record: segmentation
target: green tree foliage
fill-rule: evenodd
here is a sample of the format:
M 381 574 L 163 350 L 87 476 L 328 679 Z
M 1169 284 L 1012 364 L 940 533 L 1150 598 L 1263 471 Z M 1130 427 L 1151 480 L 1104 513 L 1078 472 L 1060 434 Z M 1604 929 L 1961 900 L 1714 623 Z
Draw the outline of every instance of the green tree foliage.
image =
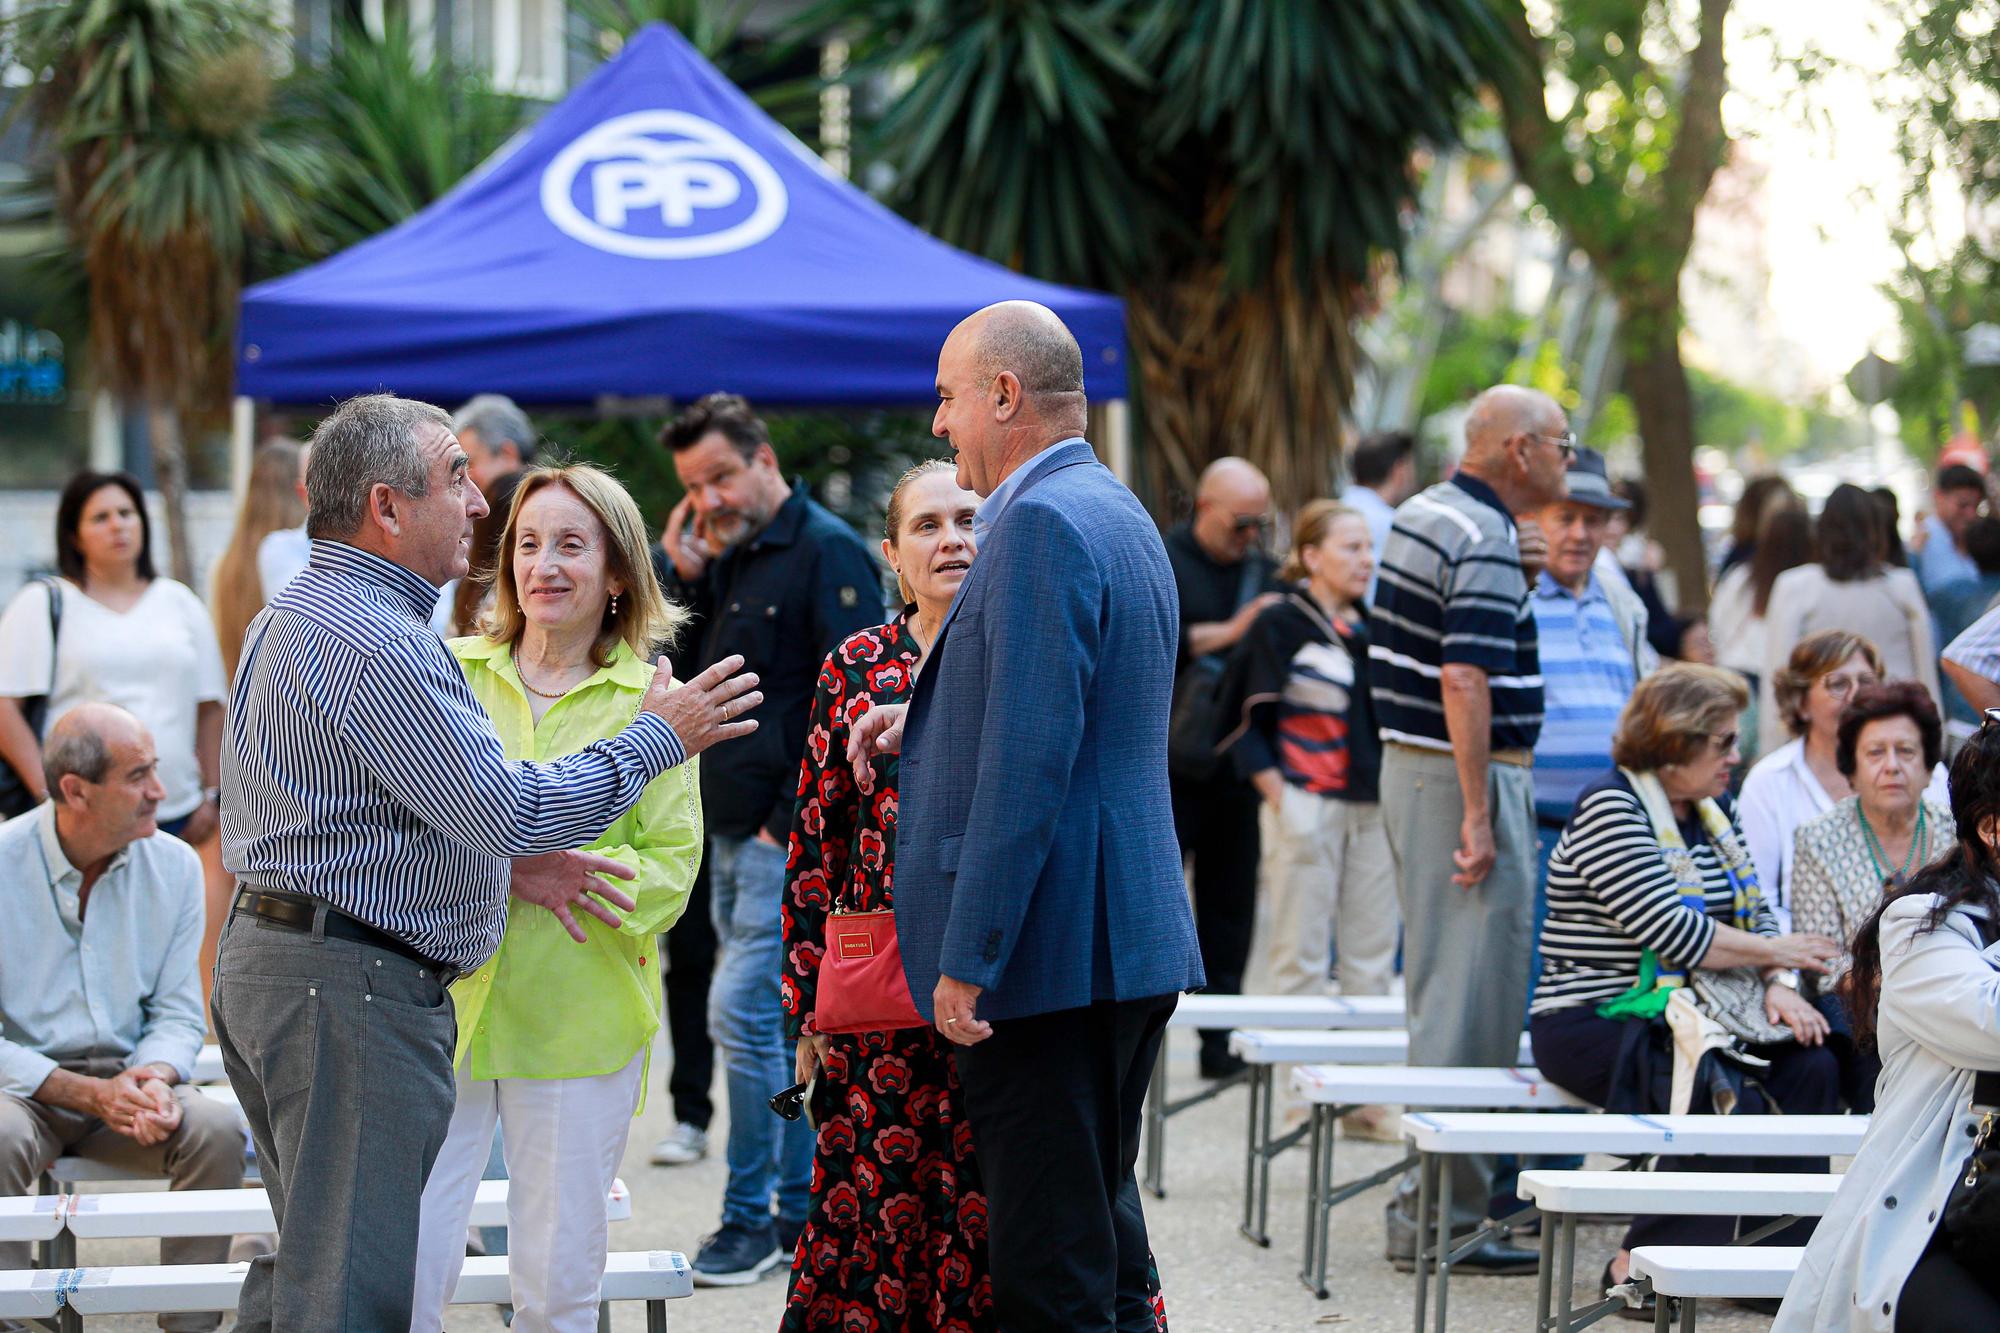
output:
M 1209 459 L 1232 452 L 1259 463 L 1288 502 L 1333 485 L 1353 357 L 1349 321 L 1384 257 L 1398 253 L 1412 188 L 1411 153 L 1420 142 L 1449 142 L 1478 85 L 1493 74 L 1504 41 L 1484 0 L 1356 0 L 1314 5 L 1265 0 L 1206 5 L 1180 0 L 826 0 L 801 20 L 803 29 L 852 33 L 856 76 L 878 76 L 895 91 L 863 144 L 895 171 L 891 202 L 937 236 L 1038 276 L 1112 289 L 1125 296 L 1147 451 L 1165 467 L 1162 489 L 1188 490 Z
M 1503 14 L 1521 61 L 1516 75 L 1500 83 L 1507 138 L 1519 172 L 1549 213 L 1617 295 L 1626 368 L 1624 387 L 1637 411 L 1648 485 L 1658 517 L 1653 525 L 1685 590 L 1706 588 L 1693 466 L 1695 407 L 1678 346 L 1681 327 L 1680 276 L 1693 241 L 1695 215 L 1728 148 L 1720 108 L 1728 83 L 1723 39 L 1731 0 L 1701 0 L 1689 7 L 1666 0 L 1557 0 L 1531 17 L 1524 0 L 1503 0 Z
M 245 256 L 254 236 L 296 236 L 303 185 L 316 171 L 313 149 L 271 125 L 270 31 L 262 9 L 243 0 L 46 0 L 22 8 L 0 31 L 0 63 L 23 66 L 32 78 L 19 104 L 53 152 L 53 206 L 88 283 L 93 369 L 102 385 L 146 404 L 157 474 L 168 512 L 171 569 L 183 581 L 191 577 L 183 499 L 186 468 L 180 427 L 186 413 L 217 407 L 226 397 L 231 365 L 230 347 Z

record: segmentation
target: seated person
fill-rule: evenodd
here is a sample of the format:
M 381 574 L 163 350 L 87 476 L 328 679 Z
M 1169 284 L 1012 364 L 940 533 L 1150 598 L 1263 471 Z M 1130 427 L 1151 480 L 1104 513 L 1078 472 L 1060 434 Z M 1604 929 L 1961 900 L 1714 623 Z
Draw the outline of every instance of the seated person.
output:
M 58 1156 L 68 1154 L 166 1175 L 175 1190 L 241 1187 L 245 1141 L 237 1112 L 184 1086 L 205 1034 L 197 966 L 204 910 L 202 864 L 191 847 L 156 828 L 156 805 L 163 797 L 153 740 L 134 716 L 109 704 L 85 704 L 64 715 L 50 730 L 43 753 L 50 800 L 0 827 L 0 1084 L 0 1197 L 29 1195 Z M 230 1236 L 163 1239 L 163 1264 L 226 1262 Z M 219 1312 L 162 1317 L 162 1328 L 204 1330 L 219 1326 Z M 28 1244 L 0 1244 L 0 1271 L 29 1268 Z

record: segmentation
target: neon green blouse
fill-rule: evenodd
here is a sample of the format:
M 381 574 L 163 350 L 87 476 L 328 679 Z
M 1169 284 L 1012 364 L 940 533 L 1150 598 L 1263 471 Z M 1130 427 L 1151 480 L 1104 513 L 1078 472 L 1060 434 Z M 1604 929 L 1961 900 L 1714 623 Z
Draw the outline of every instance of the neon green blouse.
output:
M 474 1078 L 576 1078 L 615 1072 L 649 1044 L 659 1025 L 662 1000 L 658 935 L 676 923 L 686 906 L 701 858 L 704 837 L 696 759 L 692 758 L 652 780 L 636 807 L 621 816 L 587 849 L 635 869 L 638 878 L 618 884 L 638 905 L 616 930 L 578 910 L 589 941 L 579 945 L 549 911 L 513 904 L 498 950 L 484 965 L 460 978 L 452 989 L 458 1020 L 457 1064 Z M 545 761 L 571 754 L 622 729 L 634 715 L 654 670 L 622 642 L 610 663 L 552 705 L 536 725 L 509 646 L 473 636 L 447 642 L 491 718 L 509 760 Z

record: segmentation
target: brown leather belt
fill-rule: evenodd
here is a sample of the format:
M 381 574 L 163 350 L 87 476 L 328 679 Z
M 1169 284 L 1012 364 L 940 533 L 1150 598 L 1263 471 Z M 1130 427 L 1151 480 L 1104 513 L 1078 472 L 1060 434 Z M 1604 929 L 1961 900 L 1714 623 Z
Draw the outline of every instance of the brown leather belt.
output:
M 1491 762 L 1526 768 L 1533 768 L 1533 750 L 1526 748 L 1509 748 L 1493 751 L 1488 755 Z M 1406 743 L 1392 740 L 1384 742 L 1386 747 L 1397 748 L 1410 752 L 1432 756 L 1451 756 L 1451 751 Z
M 310 896 L 240 885 L 233 907 L 234 912 L 253 916 L 277 928 L 300 933 L 311 933 L 318 910 L 324 909 L 323 934 L 328 937 L 344 939 L 395 953 L 428 968 L 435 968 L 448 982 L 454 970 L 437 963 L 406 942 L 344 913 Z

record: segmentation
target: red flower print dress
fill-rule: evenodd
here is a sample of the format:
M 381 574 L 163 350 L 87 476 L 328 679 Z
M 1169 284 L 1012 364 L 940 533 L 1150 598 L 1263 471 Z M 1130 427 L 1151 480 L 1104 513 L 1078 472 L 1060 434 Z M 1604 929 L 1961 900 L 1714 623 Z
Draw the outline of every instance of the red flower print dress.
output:
M 797 1246 L 781 1333 L 834 1330 L 844 1333 L 989 1333 L 997 1329 L 987 1254 L 987 1208 L 949 1044 L 928 1026 L 889 1032 L 833 1035 L 812 1108 L 819 1127 L 812 1180 L 813 1207 Z M 897 761 L 891 756 L 874 759 L 872 792 L 863 793 L 845 756 L 850 723 L 876 705 L 903 703 L 909 698 L 920 653 L 905 618 L 849 636 L 824 661 L 817 684 L 790 839 L 783 921 L 785 953 L 781 990 L 788 1037 L 813 1033 L 814 995 L 827 918 L 837 900 L 848 910 L 869 911 L 892 907 Z

